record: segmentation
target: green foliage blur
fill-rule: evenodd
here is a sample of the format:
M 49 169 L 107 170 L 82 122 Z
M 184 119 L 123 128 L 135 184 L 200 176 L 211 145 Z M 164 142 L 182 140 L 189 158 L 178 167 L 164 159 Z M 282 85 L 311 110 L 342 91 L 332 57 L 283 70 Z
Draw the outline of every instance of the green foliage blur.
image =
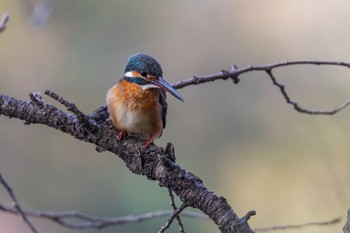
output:
M 53 90 L 73 102 L 84 112 L 89 113 L 105 103 L 106 90 L 122 75 L 128 57 L 137 52 L 149 53 L 161 62 L 166 80 L 171 83 L 194 76 L 215 73 L 234 64 L 240 67 L 290 60 L 349 60 L 350 22 L 349 8 L 350 2 L 345 0 L 325 1 L 311 0 L 277 1 L 234 1 L 230 0 L 208 1 L 187 1 L 53 0 L 47 2 L 30 0 L 1 0 L 0 13 L 9 12 L 11 17 L 6 30 L 0 36 L 0 93 L 27 100 L 29 92 Z M 349 122 L 350 108 L 332 116 L 312 116 L 298 113 L 286 103 L 279 92 L 264 73 L 255 72 L 240 76 L 241 82 L 236 86 L 229 80 L 189 87 L 179 90 L 187 101 L 183 103 L 168 95 L 169 109 L 166 128 L 161 139 L 156 141 L 156 145 L 165 146 L 168 141 L 175 143 L 177 162 L 201 178 L 209 189 L 225 197 L 240 217 L 253 208 L 258 214 L 249 221 L 252 227 L 292 224 L 326 220 L 345 215 L 350 205 L 350 127 Z M 156 183 L 130 173 L 121 160 L 109 152 L 97 153 L 94 146 L 77 140 L 56 130 L 40 125 L 24 126 L 21 121 L 0 116 L 0 171 L 12 186 L 25 209 L 36 210 L 75 210 L 99 216 L 121 216 L 170 209 L 167 191 Z M 331 109 L 350 97 L 350 70 L 338 67 L 321 67 L 300 66 L 280 69 L 275 74 L 285 85 L 292 98 L 309 109 Z M 77 230 L 65 229 L 46 220 L 32 220 L 40 232 L 60 233 L 83 232 L 157 232 L 167 219 L 163 218 L 142 223 L 125 225 L 99 230 Z M 19 216 L 0 213 L 0 233 L 30 232 Z M 220 232 L 211 221 L 184 219 L 186 232 Z M 340 232 L 344 224 L 331 226 L 301 229 L 297 232 Z M 0 202 L 9 202 L 6 192 L 0 188 Z M 58 104 L 45 97 L 45 101 L 62 108 Z M 169 232 L 179 232 L 174 223 Z

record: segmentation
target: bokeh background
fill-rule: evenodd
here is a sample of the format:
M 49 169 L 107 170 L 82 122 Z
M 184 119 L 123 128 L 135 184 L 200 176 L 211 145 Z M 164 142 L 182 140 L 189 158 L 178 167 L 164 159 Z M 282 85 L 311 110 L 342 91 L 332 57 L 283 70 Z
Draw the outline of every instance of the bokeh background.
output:
M 262 1 L 258 0 L 244 1 L 221 0 L 217 1 L 193 0 L 162 1 L 76 0 L 37 1 L 1 0 L 0 12 L 9 12 L 11 17 L 5 32 L 0 35 L 0 93 L 27 100 L 29 92 L 53 90 L 77 104 L 84 112 L 89 113 L 105 103 L 105 93 L 118 77 L 122 75 L 128 57 L 137 52 L 147 53 L 157 58 L 162 65 L 167 80 L 171 83 L 197 75 L 212 74 L 235 64 L 240 67 L 290 60 L 349 60 L 350 20 L 348 0 L 321 1 L 317 0 Z M 350 109 L 346 109 L 333 116 L 312 116 L 299 113 L 286 103 L 279 92 L 262 71 L 243 75 L 239 84 L 235 85 L 230 81 L 219 81 L 198 86 L 190 86 L 180 90 L 187 102 L 183 103 L 169 96 L 168 124 L 161 139 L 155 143 L 164 147 L 169 140 L 175 144 L 178 163 L 201 178 L 206 186 L 216 193 L 225 197 L 240 217 L 250 210 L 255 209 L 258 214 L 250 220 L 251 227 L 262 227 L 329 220 L 342 215 L 343 221 L 337 225 L 299 229 L 298 232 L 340 232 L 344 224 L 347 210 L 350 206 L 350 124 Z M 0 171 L 12 186 L 25 209 L 36 210 L 75 210 L 99 216 L 121 216 L 170 209 L 167 191 L 156 183 L 130 173 L 121 160 L 109 152 L 97 153 L 94 146 L 77 140 L 56 130 L 40 125 L 24 126 L 23 122 L 0 116 Z M 312 109 L 332 109 L 350 96 L 350 70 L 340 67 L 299 66 L 279 69 L 275 72 L 279 80 L 284 83 L 292 98 L 305 107 Z M 157 232 L 167 219 L 163 218 L 142 223 L 125 225 L 101 230 L 76 230 L 66 229 L 45 220 L 32 220 L 40 232 L 107 232 Z M 18 216 L 0 213 L 0 233 L 30 232 Z M 184 218 L 186 232 L 220 232 L 211 221 L 196 220 Z M 11 204 L 6 192 L 0 189 L 0 202 Z M 167 232 L 178 232 L 176 224 Z M 45 101 L 60 106 L 45 96 Z

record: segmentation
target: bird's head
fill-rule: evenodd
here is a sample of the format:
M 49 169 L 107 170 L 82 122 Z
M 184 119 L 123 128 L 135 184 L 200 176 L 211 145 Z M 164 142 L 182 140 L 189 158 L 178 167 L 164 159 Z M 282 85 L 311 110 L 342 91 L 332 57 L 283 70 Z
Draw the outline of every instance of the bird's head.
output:
M 125 70 L 125 78 L 130 81 L 142 86 L 142 89 L 145 90 L 152 88 L 159 88 L 170 93 L 179 100 L 184 101 L 184 98 L 168 83 L 163 79 L 163 74 L 162 69 L 160 65 L 157 60 L 150 56 L 145 54 L 137 53 L 139 54 L 132 55 L 128 60 Z

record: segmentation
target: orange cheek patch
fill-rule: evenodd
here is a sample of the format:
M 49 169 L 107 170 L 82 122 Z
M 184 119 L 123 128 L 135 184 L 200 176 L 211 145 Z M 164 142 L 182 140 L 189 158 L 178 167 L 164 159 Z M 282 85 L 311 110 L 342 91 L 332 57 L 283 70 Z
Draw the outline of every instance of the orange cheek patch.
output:
M 141 74 L 139 72 L 135 71 L 131 71 L 133 77 L 141 77 Z

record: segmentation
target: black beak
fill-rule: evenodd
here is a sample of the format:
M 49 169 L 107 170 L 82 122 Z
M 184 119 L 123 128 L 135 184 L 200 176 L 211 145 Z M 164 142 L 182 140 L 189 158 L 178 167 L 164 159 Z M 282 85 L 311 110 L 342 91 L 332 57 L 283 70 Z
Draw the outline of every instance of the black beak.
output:
M 157 86 L 173 95 L 175 97 L 183 102 L 185 101 L 183 97 L 181 96 L 179 92 L 178 92 L 168 83 L 161 77 L 157 77 L 159 78 L 155 80 L 148 79 L 149 82 Z

